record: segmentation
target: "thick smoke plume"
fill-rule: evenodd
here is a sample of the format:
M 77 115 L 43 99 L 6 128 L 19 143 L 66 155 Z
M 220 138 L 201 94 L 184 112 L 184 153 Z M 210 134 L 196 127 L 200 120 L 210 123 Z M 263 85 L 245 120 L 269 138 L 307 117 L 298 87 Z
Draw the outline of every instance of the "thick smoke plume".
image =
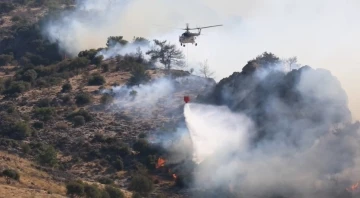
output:
M 79 51 L 86 49 L 104 47 L 108 36 L 125 36 L 125 39 L 131 40 L 135 36 L 141 36 L 150 39 L 167 39 L 171 42 L 177 43 L 179 34 L 183 32 L 174 28 L 184 28 L 187 22 L 192 27 L 219 24 L 224 24 L 223 27 L 203 30 L 204 35 L 198 37 L 198 46 L 189 46 L 183 49 L 190 63 L 201 62 L 207 59 L 211 69 L 216 70 L 216 80 L 230 75 L 233 71 L 240 70 L 239 66 L 244 65 L 248 60 L 265 51 L 270 51 L 283 57 L 297 56 L 299 60 L 317 68 L 325 68 L 330 70 L 338 77 L 349 96 L 350 107 L 356 119 L 360 116 L 358 112 L 359 106 L 360 92 L 357 88 L 359 81 L 358 75 L 359 71 L 357 53 L 360 45 L 353 45 L 360 42 L 358 38 L 360 31 L 358 23 L 360 3 L 356 0 L 351 0 L 344 2 L 333 0 L 319 0 L 315 2 L 310 0 L 279 0 L 275 1 L 255 0 L 227 0 L 223 1 L 207 0 L 184 0 L 180 1 L 158 0 L 151 1 L 145 0 L 113 0 L 109 1 L 91 0 L 76 0 L 76 9 L 63 13 L 59 20 L 50 20 L 44 31 L 51 40 L 56 41 L 68 52 L 76 56 Z
M 351 124 L 351 117 L 347 108 L 347 98 L 338 81 L 328 71 L 304 68 L 285 74 L 269 72 L 264 78 L 253 74 L 255 86 L 250 86 L 251 91 L 246 92 L 245 97 L 239 92 L 247 87 L 239 88 L 240 79 L 246 76 L 231 77 L 224 83 L 220 82 L 222 87 L 229 86 L 228 89 L 222 89 L 222 103 L 230 107 L 232 111 L 223 106 L 216 106 L 196 104 L 185 105 L 184 112 L 186 121 L 193 144 L 194 152 L 199 164 L 195 172 L 195 187 L 207 189 L 208 197 L 223 197 L 222 191 L 217 189 L 223 189 L 234 194 L 238 197 L 257 198 L 287 197 L 296 198 L 317 198 L 352 197 L 345 189 L 360 179 L 358 169 L 359 165 L 360 137 L 358 123 Z

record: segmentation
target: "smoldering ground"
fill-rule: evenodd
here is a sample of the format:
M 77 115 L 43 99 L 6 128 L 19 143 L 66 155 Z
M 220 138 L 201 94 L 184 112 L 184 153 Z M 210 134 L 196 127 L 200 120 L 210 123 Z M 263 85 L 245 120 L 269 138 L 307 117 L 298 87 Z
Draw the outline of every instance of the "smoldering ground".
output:
M 257 77 L 258 83 L 257 89 L 262 86 L 275 87 L 265 92 L 257 92 L 257 99 L 253 99 L 252 103 L 264 103 L 247 111 L 226 108 L 226 104 L 222 106 L 215 106 L 200 104 L 188 104 L 184 110 L 186 125 L 190 135 L 194 159 L 198 164 L 194 172 L 194 181 L 190 186 L 205 190 L 207 197 L 221 197 L 226 195 L 220 192 L 227 192 L 236 197 L 276 197 L 306 198 L 317 197 L 323 198 L 342 197 L 351 197 L 351 193 L 344 190 L 360 179 L 358 170 L 360 145 L 359 128 L 359 123 L 351 123 L 351 116 L 347 106 L 347 97 L 336 78 L 327 71 L 305 67 L 287 74 L 277 75 L 271 72 L 264 78 Z M 255 120 L 251 111 L 257 111 L 263 115 L 262 120 Z M 269 78 L 279 77 L 279 81 L 269 81 Z M 292 98 L 290 92 L 297 95 L 297 99 Z M 289 92 L 285 96 L 279 91 L 281 87 L 282 92 Z M 227 97 L 236 96 L 234 94 L 228 93 Z

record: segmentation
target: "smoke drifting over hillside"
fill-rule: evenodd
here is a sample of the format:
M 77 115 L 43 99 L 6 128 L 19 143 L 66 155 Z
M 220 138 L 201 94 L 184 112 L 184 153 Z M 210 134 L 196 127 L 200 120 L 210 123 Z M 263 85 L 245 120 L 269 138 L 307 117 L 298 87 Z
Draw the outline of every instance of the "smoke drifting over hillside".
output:
M 264 51 L 270 51 L 283 57 L 297 56 L 299 60 L 312 66 L 329 69 L 339 78 L 350 98 L 350 106 L 357 118 L 360 114 L 355 110 L 360 109 L 360 92 L 357 86 L 360 82 L 357 75 L 360 71 L 358 66 L 357 53 L 360 49 L 359 45 L 353 45 L 360 42 L 358 38 L 360 31 L 358 23 L 360 3 L 356 0 L 351 0 L 342 2 L 334 0 L 319 0 L 315 2 L 310 0 L 299 1 L 295 0 L 279 0 L 275 1 L 255 0 L 228 0 L 224 1 L 206 0 L 184 0 L 180 1 L 158 0 L 151 1 L 145 0 L 135 0 L 131 1 L 123 0 L 102 1 L 92 0 L 77 0 L 77 6 L 74 11 L 65 12 L 59 20 L 51 20 L 45 28 L 46 35 L 54 41 L 58 41 L 61 47 L 70 53 L 76 55 L 81 50 L 92 48 L 104 47 L 108 36 L 122 35 L 127 39 L 131 39 L 135 36 L 141 36 L 151 39 L 167 39 L 174 43 L 178 43 L 178 37 L 182 31 L 173 28 L 183 28 L 188 21 L 192 27 L 216 24 L 224 24 L 223 27 L 202 30 L 205 35 L 198 37 L 198 47 L 184 47 L 184 51 L 188 56 L 189 62 L 201 62 L 207 59 L 211 68 L 216 71 L 217 80 L 229 75 L 234 71 L 241 70 L 240 66 L 245 64 L 249 59 Z
M 258 81 L 254 89 L 240 100 L 238 93 L 243 89 L 238 83 L 243 76 L 233 77 L 220 86 L 234 86 L 234 89 L 223 89 L 223 94 L 227 94 L 223 102 L 231 107 L 236 113 L 230 113 L 227 107 L 196 104 L 188 104 L 184 110 L 187 126 L 193 142 L 194 152 L 201 160 L 195 172 L 195 186 L 208 189 L 209 197 L 222 197 L 221 188 L 234 193 L 237 197 L 260 198 L 284 197 L 299 198 L 317 198 L 352 197 L 345 189 L 360 179 L 359 168 L 360 137 L 359 124 L 350 124 L 351 118 L 347 109 L 346 93 L 342 89 L 337 80 L 326 71 L 306 68 L 282 76 L 277 73 L 270 72 L 266 78 L 255 77 Z M 226 101 L 245 103 L 244 108 L 240 105 L 232 105 Z M 262 89 L 263 85 L 271 90 Z M 278 79 L 272 82 L 268 79 Z M 312 82 L 319 81 L 317 85 Z

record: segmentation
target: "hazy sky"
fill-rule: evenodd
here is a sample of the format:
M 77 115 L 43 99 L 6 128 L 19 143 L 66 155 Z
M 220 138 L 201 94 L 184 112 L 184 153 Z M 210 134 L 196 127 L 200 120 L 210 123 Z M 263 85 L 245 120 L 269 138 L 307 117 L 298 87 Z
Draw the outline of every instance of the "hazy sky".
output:
M 360 17 L 360 1 L 356 0 L 225 0 L 184 0 L 180 1 L 168 0 L 134 0 L 130 1 L 120 0 L 113 0 L 111 5 L 109 1 L 97 0 L 85 0 L 75 13 L 66 15 L 62 22 L 51 22 L 47 29 L 49 36 L 54 39 L 59 38 L 62 46 L 72 53 L 76 53 L 80 50 L 89 48 L 104 47 L 107 36 L 122 35 L 129 39 L 135 36 L 143 36 L 149 38 L 167 39 L 182 48 L 179 44 L 178 38 L 182 31 L 174 28 L 184 28 L 186 23 L 190 23 L 191 27 L 221 24 L 225 26 L 203 30 L 204 35 L 198 37 L 198 46 L 189 45 L 183 49 L 190 65 L 207 59 L 210 66 L 216 73 L 217 81 L 235 71 L 240 71 L 247 61 L 266 51 L 271 52 L 282 58 L 297 56 L 300 63 L 309 65 L 315 68 L 324 68 L 330 70 L 341 82 L 349 97 L 349 105 L 355 118 L 360 119 L 360 90 L 356 88 L 360 81 L 356 75 L 360 74 L 359 61 L 356 56 L 360 50 L 360 28 L 358 21 Z M 82 14 L 81 10 L 88 10 L 90 15 Z

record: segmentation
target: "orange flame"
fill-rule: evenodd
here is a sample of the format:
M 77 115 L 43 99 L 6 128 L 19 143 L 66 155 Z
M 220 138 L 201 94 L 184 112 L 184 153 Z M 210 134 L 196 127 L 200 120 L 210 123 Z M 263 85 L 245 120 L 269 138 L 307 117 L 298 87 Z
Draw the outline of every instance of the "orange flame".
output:
M 173 178 L 176 179 L 177 178 L 176 174 L 172 174 Z
M 158 161 L 156 165 L 156 169 L 157 169 L 164 166 L 165 164 L 165 160 L 161 158 L 158 158 Z
M 345 189 L 348 190 L 346 191 L 352 192 L 357 190 L 358 188 L 359 190 L 360 184 L 358 181 L 357 183 L 352 185 L 351 187 Z

